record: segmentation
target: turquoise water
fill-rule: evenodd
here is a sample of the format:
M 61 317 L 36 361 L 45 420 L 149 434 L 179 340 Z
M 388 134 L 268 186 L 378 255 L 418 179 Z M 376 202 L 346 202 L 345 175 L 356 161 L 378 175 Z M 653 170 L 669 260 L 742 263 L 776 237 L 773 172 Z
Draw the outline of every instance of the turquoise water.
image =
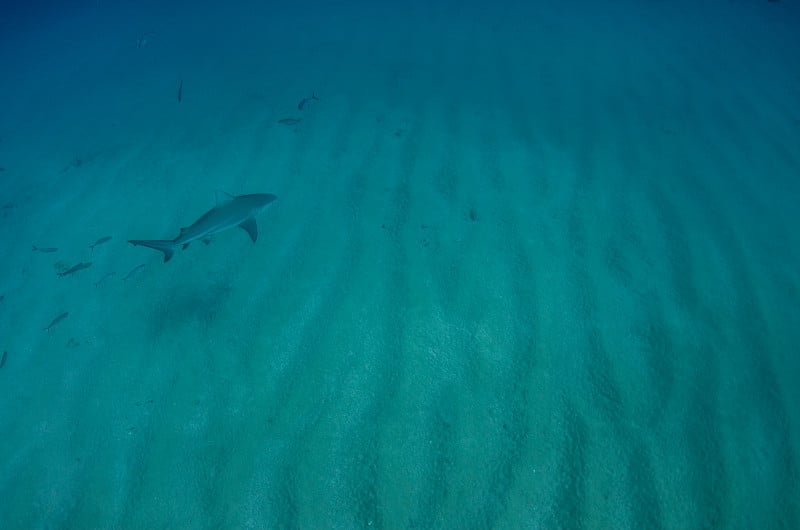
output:
M 91 1 L 66 5 L 37 2 L 4 7 L 0 20 L 0 244 L 0 349 L 0 528 L 33 528 L 800 528 L 800 385 L 800 218 L 800 5 L 790 0 L 515 3 L 306 3 L 290 5 Z M 127 244 L 129 239 L 170 239 L 214 206 L 216 193 L 274 193 L 279 199 L 257 214 L 258 240 L 234 227 L 180 251 L 166 264 L 159 252 Z M 92 265 L 59 277 L 78 262 Z

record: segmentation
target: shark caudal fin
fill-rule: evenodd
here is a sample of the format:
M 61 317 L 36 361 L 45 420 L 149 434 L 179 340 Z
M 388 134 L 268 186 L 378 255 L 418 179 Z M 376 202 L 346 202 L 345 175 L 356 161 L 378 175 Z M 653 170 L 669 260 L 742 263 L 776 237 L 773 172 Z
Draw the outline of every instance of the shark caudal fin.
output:
M 175 242 L 170 240 L 129 240 L 129 243 L 135 246 L 144 246 L 163 252 L 164 256 L 163 262 L 168 262 L 173 256 L 175 248 Z

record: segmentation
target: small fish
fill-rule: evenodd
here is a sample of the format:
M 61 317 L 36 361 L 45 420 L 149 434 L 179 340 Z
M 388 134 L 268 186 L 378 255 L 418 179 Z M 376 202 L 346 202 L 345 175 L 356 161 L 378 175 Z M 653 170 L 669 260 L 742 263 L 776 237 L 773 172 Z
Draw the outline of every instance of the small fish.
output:
M 68 312 L 63 312 L 63 313 L 54 318 L 51 322 L 47 327 L 43 328 L 43 330 L 49 332 L 55 325 L 59 323 L 66 318 L 69 314 Z
M 106 274 L 93 284 L 96 288 L 97 287 L 104 283 L 105 280 L 115 275 L 115 271 L 114 273 L 113 271 Z
M 107 236 L 99 238 L 94 244 L 88 245 L 92 252 L 95 247 L 99 245 L 103 244 L 111 240 L 113 236 Z
M 303 119 L 289 118 L 284 118 L 279 120 L 278 119 L 278 123 L 285 125 L 291 126 L 299 124 L 302 120 Z
M 7 358 L 7 351 L 4 351 L 1 358 L 0 359 L 0 369 L 3 368 L 6 362 Z
M 183 82 L 181 79 L 180 82 L 178 89 L 177 96 L 177 100 L 179 103 L 182 102 L 182 92 Z
M 47 253 L 53 253 L 58 251 L 58 248 L 52 247 L 47 247 L 41 248 L 34 245 L 32 247 L 32 251 L 36 252 Z
M 299 102 L 298 107 L 297 105 L 298 110 L 302 110 L 306 105 L 312 101 L 319 101 L 319 99 L 312 91 L 312 96 L 309 98 L 304 98 Z
M 137 49 L 140 49 L 146 46 L 149 42 L 149 37 L 155 35 L 155 32 L 147 32 L 140 36 L 137 40 Z
M 70 275 L 78 271 L 88 268 L 92 265 L 92 262 L 82 262 L 73 266 L 67 270 L 56 274 L 60 277 L 62 277 Z
M 2 302 L 5 298 L 5 296 L 4 295 L 0 295 L 0 302 Z
M 145 267 L 145 264 L 139 264 L 126 274 L 121 280 L 125 281 L 130 278 L 133 274 Z

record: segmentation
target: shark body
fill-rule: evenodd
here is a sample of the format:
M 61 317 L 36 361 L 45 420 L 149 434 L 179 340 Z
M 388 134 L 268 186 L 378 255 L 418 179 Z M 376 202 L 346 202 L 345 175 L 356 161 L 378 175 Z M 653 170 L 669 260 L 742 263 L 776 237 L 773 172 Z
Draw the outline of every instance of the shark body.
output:
M 164 262 L 169 261 L 177 248 L 185 249 L 192 242 L 198 240 L 208 242 L 213 235 L 233 227 L 239 227 L 246 231 L 254 243 L 257 239 L 258 231 L 255 216 L 278 197 L 272 194 L 252 194 L 235 196 L 219 193 L 217 197 L 217 205 L 203 215 L 188 227 L 181 228 L 179 236 L 172 240 L 128 240 L 133 246 L 145 246 L 159 251 L 164 254 Z

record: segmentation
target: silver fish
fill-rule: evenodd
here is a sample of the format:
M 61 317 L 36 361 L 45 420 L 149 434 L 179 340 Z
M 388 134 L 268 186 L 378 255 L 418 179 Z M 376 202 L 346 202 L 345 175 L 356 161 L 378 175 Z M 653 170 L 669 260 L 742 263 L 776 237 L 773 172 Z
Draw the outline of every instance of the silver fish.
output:
M 82 262 L 73 266 L 69 269 L 63 272 L 56 274 L 60 277 L 62 277 L 70 275 L 78 271 L 88 268 L 92 265 L 92 262 Z
M 49 325 L 43 329 L 48 332 L 56 325 L 66 318 L 69 314 L 68 312 L 64 312 L 59 315 L 53 319 Z
M 312 96 L 309 98 L 304 98 L 299 102 L 298 107 L 297 105 L 298 110 L 302 110 L 306 105 L 312 101 L 319 101 L 319 99 L 312 91 Z
M 138 271 L 144 268 L 146 266 L 144 263 L 138 265 L 129 271 L 122 279 L 124 281 L 128 280 L 128 279 Z

